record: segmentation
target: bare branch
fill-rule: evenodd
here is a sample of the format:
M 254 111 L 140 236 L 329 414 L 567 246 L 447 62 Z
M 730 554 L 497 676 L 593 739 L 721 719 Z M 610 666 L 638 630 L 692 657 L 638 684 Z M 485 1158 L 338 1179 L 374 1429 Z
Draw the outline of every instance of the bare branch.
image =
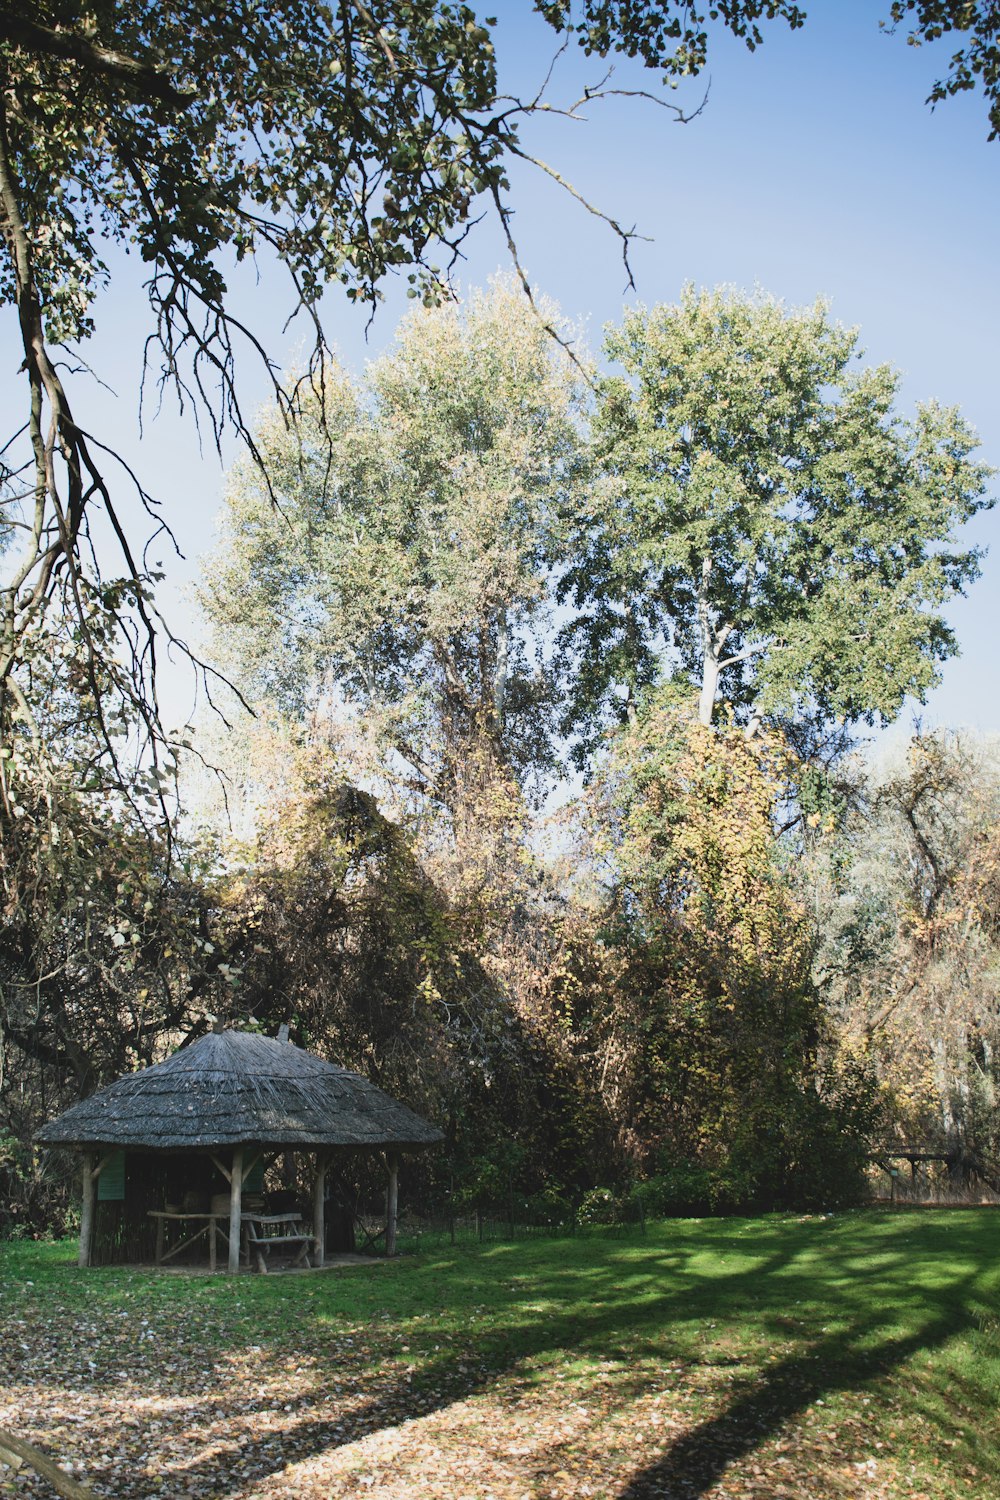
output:
M 633 240 L 648 240 L 648 237 L 638 234 L 636 229 L 624 230 L 616 220 L 593 204 L 570 182 L 551 166 L 514 144 L 510 147 L 512 154 L 541 170 L 582 205 L 588 212 L 609 226 L 622 243 L 623 261 L 627 276 L 626 291 L 635 290 L 635 282 L 629 258 L 629 248 Z
M 760 652 L 775 648 L 778 644 L 771 638 L 767 638 L 761 641 L 751 644 L 729 657 L 718 662 L 718 667 L 720 671 L 749 659 Z
M 708 104 L 712 80 L 708 80 L 703 97 L 696 109 L 688 112 L 670 100 L 649 91 L 624 89 L 610 89 L 604 86 L 613 73 L 614 69 L 609 69 L 604 81 L 597 86 L 585 88 L 583 95 L 565 112 L 575 116 L 575 111 L 587 103 L 600 101 L 613 97 L 633 98 L 645 100 L 669 111 L 675 115 L 674 123 L 685 125 L 690 123 L 700 116 Z

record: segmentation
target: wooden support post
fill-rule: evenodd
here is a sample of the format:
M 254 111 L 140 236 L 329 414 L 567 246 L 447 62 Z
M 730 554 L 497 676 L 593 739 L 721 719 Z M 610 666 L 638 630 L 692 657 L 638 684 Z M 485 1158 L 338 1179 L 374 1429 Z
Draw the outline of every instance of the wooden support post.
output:
M 398 1197 L 398 1156 L 394 1153 L 389 1153 L 386 1159 L 388 1174 L 386 1201 L 386 1256 L 393 1256 L 396 1251 L 396 1240 Z
M 95 1212 L 95 1175 L 90 1153 L 83 1153 L 82 1178 L 83 1197 L 82 1201 L 78 1263 L 80 1267 L 90 1266 Z
M 230 1176 L 230 1209 L 228 1270 L 229 1274 L 237 1274 L 239 1270 L 241 1235 L 241 1206 L 244 1150 L 242 1146 L 236 1146 L 233 1151 L 232 1166 Z
M 215 1154 L 210 1152 L 209 1157 L 220 1173 L 227 1182 L 231 1184 L 231 1172 Z
M 325 1187 L 328 1157 L 325 1152 L 319 1151 L 316 1157 L 316 1173 L 313 1186 L 313 1230 L 314 1242 L 313 1253 L 316 1266 L 323 1267 L 325 1255 Z

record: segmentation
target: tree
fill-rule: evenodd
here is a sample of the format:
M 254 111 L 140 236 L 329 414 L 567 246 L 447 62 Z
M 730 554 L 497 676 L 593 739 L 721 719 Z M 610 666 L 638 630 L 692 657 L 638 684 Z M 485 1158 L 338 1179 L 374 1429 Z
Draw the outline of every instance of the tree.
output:
M 600 1063 L 596 1069 L 615 1115 L 628 1125 L 635 1151 L 647 1168 L 684 1166 L 704 1175 L 697 1200 L 733 1204 L 828 1201 L 855 1190 L 865 1113 L 859 1092 L 843 1088 L 832 1060 L 820 1061 L 825 1028 L 819 995 L 810 975 L 814 936 L 807 906 L 792 886 L 775 831 L 777 809 L 787 799 L 796 761 L 779 735 L 763 733 L 749 740 L 737 725 L 705 726 L 667 694 L 615 734 L 586 798 L 593 853 L 602 857 L 609 889 L 606 941 L 619 952 L 619 972 L 603 994 L 594 994 Z
M 0 600 L 0 735 L 6 735 L 14 713 L 31 715 L 30 678 L 20 645 L 35 616 L 54 600 L 78 619 L 97 681 L 97 656 L 110 634 L 118 640 L 101 665 L 119 664 L 108 689 L 127 700 L 156 749 L 158 722 L 154 685 L 158 621 L 140 546 L 124 528 L 109 445 L 82 430 L 74 415 L 58 346 L 77 347 L 93 328 L 95 293 L 122 272 L 108 251 L 134 251 L 147 268 L 151 319 L 144 347 L 156 380 L 207 416 L 217 438 L 231 422 L 253 451 L 253 437 L 242 415 L 235 377 L 237 350 L 243 345 L 272 365 L 254 330 L 235 317 L 228 300 L 227 265 L 261 252 L 275 257 L 289 275 L 292 312 L 301 311 L 315 332 L 315 368 L 325 353 L 317 303 L 324 284 L 340 281 L 350 298 L 375 302 L 384 276 L 408 268 L 414 291 L 434 301 L 443 292 L 449 266 L 484 200 L 499 215 L 516 261 L 506 177 L 508 163 L 519 156 L 563 182 L 521 145 L 519 126 L 548 99 L 514 100 L 499 94 L 489 19 L 438 0 L 289 0 L 263 8 L 239 2 L 221 10 L 200 0 L 119 5 L 109 1 L 45 0 L 28 15 L 20 0 L 0 0 L 0 299 L 16 313 L 24 358 L 25 406 L 0 454 L 3 499 L 25 508 L 26 519 Z M 585 0 L 576 13 L 566 0 L 535 0 L 534 7 L 554 28 L 600 58 L 621 51 L 673 82 L 703 69 L 708 46 L 705 9 L 669 0 L 638 8 L 611 0 Z M 984 84 L 996 124 L 998 82 L 994 6 L 987 0 L 894 0 L 890 20 L 913 18 L 910 40 L 921 41 L 955 30 L 969 38 L 933 97 Z M 763 40 L 759 21 L 781 18 L 797 28 L 805 15 L 791 0 L 723 0 L 707 16 L 754 48 Z M 104 600 L 109 629 L 90 639 L 81 594 L 118 574 L 126 582 Z M 117 567 L 92 546 L 94 512 L 103 512 L 121 548 Z M 128 474 L 160 530 L 164 522 L 138 477 Z M 275 380 L 275 396 L 292 420 L 296 402 Z M 95 697 L 99 728 L 115 750 Z M 631 234 L 612 224 L 627 252 Z
M 417 794 L 456 814 L 463 805 L 481 826 L 492 796 L 514 810 L 520 787 L 542 775 L 551 761 L 555 686 L 543 648 L 549 593 L 546 576 L 558 546 L 559 517 L 581 484 L 583 461 L 579 422 L 584 386 L 577 368 L 553 341 L 516 284 L 502 281 L 460 306 L 417 311 L 401 326 L 395 350 L 370 368 L 366 389 L 355 390 L 343 374 L 326 367 L 324 400 L 318 397 L 294 435 L 272 411 L 256 436 L 277 492 L 277 509 L 253 466 L 241 465 L 229 489 L 224 544 L 210 571 L 204 595 L 219 638 L 228 642 L 238 679 L 300 714 L 324 695 L 341 697 L 364 718 Z M 555 310 L 542 304 L 546 323 L 557 326 Z
M 300 730 L 259 721 L 255 725 L 255 786 L 249 790 L 260 806 L 249 837 L 228 840 L 225 846 L 229 877 L 222 880 L 218 924 L 240 982 L 229 992 L 229 1014 L 273 1028 L 290 1021 L 306 1044 L 317 1044 L 344 1065 L 362 1070 L 391 1091 L 406 1079 L 423 1094 L 448 1095 L 450 1074 L 464 1067 L 490 1031 L 489 999 L 470 1017 L 470 994 L 483 986 L 473 956 L 463 950 L 462 923 L 421 868 L 405 829 L 382 815 L 373 797 L 352 785 L 335 747 Z M 470 1046 L 454 1045 L 467 1028 L 477 1033 Z
M 815 910 L 819 935 L 814 972 L 828 1011 L 845 1047 L 873 1064 L 888 1105 L 890 1119 L 899 1137 L 995 1158 L 1000 1144 L 996 1107 L 1000 1089 L 1000 1012 L 996 992 L 1000 899 L 1000 763 L 994 742 L 944 733 L 916 735 L 902 755 L 868 774 L 865 801 L 837 834 L 820 842 L 800 869 L 802 893 Z
M 989 104 L 990 140 L 995 140 L 1000 132 L 1000 32 L 995 0 L 892 0 L 889 25 L 893 28 L 914 17 L 907 39 L 910 45 L 918 46 L 957 34 L 968 39 L 949 59 L 950 71 L 934 84 L 927 102 L 933 105 L 957 94 L 974 90 L 978 82 Z
M 899 378 L 889 367 L 855 370 L 859 335 L 831 323 L 823 305 L 792 313 L 770 298 L 687 288 L 679 304 L 632 312 L 607 337 L 606 350 L 626 372 L 602 381 L 595 427 L 597 456 L 608 478 L 578 519 L 578 561 L 562 587 L 582 611 L 564 634 L 580 656 L 575 714 L 585 727 L 634 710 L 637 694 L 660 674 L 676 674 L 697 684 L 700 721 L 709 724 L 721 695 L 747 720 L 801 716 L 871 722 L 893 718 L 908 693 L 921 699 L 935 680 L 935 666 L 958 648 L 938 609 L 977 576 L 978 552 L 957 546 L 955 529 L 982 508 L 988 469 L 971 458 L 977 439 L 956 410 L 928 403 L 907 421 L 895 409 Z

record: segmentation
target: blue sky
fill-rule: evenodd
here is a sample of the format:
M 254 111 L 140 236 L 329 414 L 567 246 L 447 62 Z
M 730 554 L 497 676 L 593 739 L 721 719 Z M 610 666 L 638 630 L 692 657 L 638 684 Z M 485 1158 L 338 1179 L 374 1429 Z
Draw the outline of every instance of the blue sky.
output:
M 609 230 L 536 170 L 519 165 L 511 172 L 519 250 L 533 280 L 599 345 L 602 325 L 619 318 L 625 301 L 673 301 L 684 282 L 760 287 L 794 305 L 827 297 L 837 318 L 860 328 L 869 359 L 902 369 L 904 407 L 931 396 L 959 405 L 980 434 L 986 460 L 1000 466 L 1000 433 L 996 369 L 1000 340 L 1000 142 L 988 143 L 984 102 L 970 95 L 930 110 L 923 102 L 950 49 L 908 48 L 903 37 L 879 34 L 879 0 L 814 0 L 804 29 L 768 26 L 763 47 L 752 55 L 727 35 L 713 38 L 707 78 L 677 91 L 677 102 L 693 109 L 710 79 L 708 103 L 697 119 L 683 126 L 652 103 L 619 97 L 586 107 L 587 121 L 538 116 L 523 129 L 525 147 L 549 162 L 606 212 L 650 238 L 632 247 L 636 290 L 627 293 L 619 245 Z M 223 486 L 223 472 L 213 452 L 200 453 L 192 423 L 169 412 L 147 423 L 142 444 L 133 436 L 144 321 L 139 267 L 116 261 L 114 282 L 96 311 L 99 333 L 86 353 L 117 395 L 76 388 L 77 408 L 93 431 L 114 433 L 169 517 L 187 559 L 182 564 L 160 548 L 168 574 L 162 605 L 184 635 L 194 628 L 184 591 L 212 537 Z M 970 596 L 947 612 L 963 647 L 923 714 L 924 721 L 1000 732 L 1000 653 L 996 643 L 1000 573 L 1000 513 L 992 512 L 970 527 L 970 541 L 993 549 Z M 554 34 L 527 10 L 527 0 L 495 0 L 497 52 L 505 87 L 524 96 L 538 89 L 555 48 Z M 292 364 L 305 331 L 281 331 L 288 295 L 276 272 L 261 268 L 259 283 L 246 271 L 232 281 L 238 311 L 260 329 L 278 361 Z M 323 308 L 328 330 L 346 363 L 358 369 L 389 343 L 406 298 L 394 287 L 365 339 L 364 318 L 331 291 Z M 481 284 L 507 260 L 498 226 L 484 222 L 472 233 L 459 279 L 467 286 Z M 602 73 L 600 63 L 573 53 L 560 60 L 548 97 L 553 104 L 571 102 Z M 168 714 L 184 717 L 191 697 L 185 678 L 166 678 Z M 247 357 L 242 390 L 251 410 L 266 396 L 265 383 Z M 652 76 L 623 62 L 610 86 L 649 89 Z

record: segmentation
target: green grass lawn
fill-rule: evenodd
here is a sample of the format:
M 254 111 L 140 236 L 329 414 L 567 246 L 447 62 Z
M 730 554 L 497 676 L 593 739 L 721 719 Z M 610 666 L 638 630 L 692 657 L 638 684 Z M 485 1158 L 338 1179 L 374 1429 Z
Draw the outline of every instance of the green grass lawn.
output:
M 394 1261 L 308 1275 L 225 1278 L 114 1269 L 77 1270 L 71 1245 L 0 1245 L 0 1424 L 35 1442 L 106 1494 L 318 1499 L 366 1493 L 388 1497 L 694 1497 L 698 1496 L 935 1497 L 996 1499 L 1000 1469 L 1000 1214 L 995 1210 L 917 1211 L 821 1217 L 667 1221 L 621 1236 L 596 1231 L 574 1238 L 422 1250 Z M 0 1493 L 49 1494 L 40 1481 L 0 1469 Z

